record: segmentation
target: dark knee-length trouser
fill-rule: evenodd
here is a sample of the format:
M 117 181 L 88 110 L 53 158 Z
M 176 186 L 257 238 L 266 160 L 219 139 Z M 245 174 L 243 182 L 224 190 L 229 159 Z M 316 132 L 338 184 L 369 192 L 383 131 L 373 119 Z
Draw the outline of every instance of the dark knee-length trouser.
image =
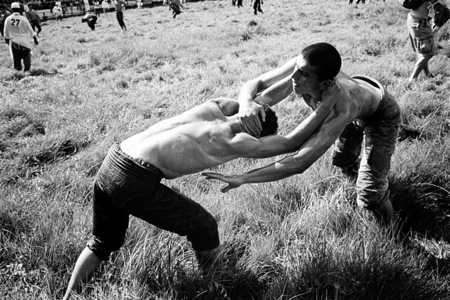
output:
M 199 251 L 211 250 L 219 246 L 219 238 L 216 221 L 212 215 L 196 202 L 160 183 L 162 176 L 160 170 L 149 164 L 130 157 L 121 151 L 119 145 L 115 144 L 109 151 L 98 173 L 94 186 L 93 221 L 93 236 L 86 245 L 102 260 L 107 260 L 111 252 L 119 249 L 124 241 L 130 214 L 160 228 L 186 237 L 191 243 L 194 250 Z
M 395 147 L 401 121 L 401 113 L 399 105 L 391 95 L 386 92 L 374 116 L 366 120 L 358 120 L 348 124 L 336 142 L 333 155 L 333 165 L 344 168 L 354 165 L 360 160 L 356 185 L 357 189 L 357 200 L 358 206 L 371 210 L 375 210 L 389 200 L 388 181 L 388 173 L 390 169 L 390 163 Z

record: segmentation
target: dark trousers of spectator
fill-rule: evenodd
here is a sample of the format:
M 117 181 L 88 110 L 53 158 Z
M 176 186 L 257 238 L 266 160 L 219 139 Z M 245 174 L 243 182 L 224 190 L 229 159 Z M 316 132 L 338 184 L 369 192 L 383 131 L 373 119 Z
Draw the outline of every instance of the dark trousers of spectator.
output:
M 24 63 L 24 70 L 25 72 L 30 70 L 31 64 L 31 49 L 25 47 L 11 41 L 10 40 L 11 45 L 11 49 L 13 58 L 14 69 L 21 71 L 22 69 L 22 59 Z
M 63 16 L 61 15 L 57 17 L 56 20 L 57 22 L 58 20 L 61 21 L 63 20 Z
M 42 30 L 40 25 L 38 21 L 32 21 L 30 22 L 32 27 L 32 28 L 37 34 L 39 37 L 39 34 Z M 37 28 L 37 32 L 36 30 Z
M 117 13 L 116 11 L 116 17 L 119 24 L 123 30 L 126 30 L 127 29 L 123 19 L 123 13 L 122 11 L 118 11 Z
M 237 0 L 237 7 L 242 7 L 243 5 L 242 4 L 243 0 Z
M 87 22 L 88 25 L 91 30 L 95 30 L 95 26 L 97 19 L 96 15 L 95 17 L 90 18 Z
M 255 1 L 253 7 L 255 16 L 256 14 L 257 16 L 257 12 L 263 13 L 262 9 L 261 8 L 261 2 L 259 1 Z

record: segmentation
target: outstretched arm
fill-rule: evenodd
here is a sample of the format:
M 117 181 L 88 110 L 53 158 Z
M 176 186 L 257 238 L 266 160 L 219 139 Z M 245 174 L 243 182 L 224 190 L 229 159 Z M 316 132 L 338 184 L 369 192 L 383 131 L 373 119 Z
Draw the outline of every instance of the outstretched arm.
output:
M 265 158 L 287 153 L 293 152 L 301 148 L 304 143 L 316 132 L 321 130 L 320 127 L 326 118 L 330 120 L 333 110 L 337 110 L 336 105 L 339 94 L 341 90 L 337 84 L 333 84 L 322 93 L 322 101 L 317 105 L 316 109 L 293 130 L 288 134 L 284 136 L 276 135 L 270 135 L 258 139 L 252 138 L 245 134 L 238 135 L 233 139 L 235 152 L 241 157 L 254 158 Z
M 286 178 L 296 174 L 302 173 L 314 163 L 318 158 L 322 156 L 333 143 L 347 124 L 349 113 L 339 113 L 334 109 L 327 117 L 319 128 L 301 147 L 298 152 L 293 155 L 287 157 L 261 168 L 255 169 L 241 175 L 235 176 L 225 176 L 211 172 L 201 173 L 209 179 L 217 179 L 228 183 L 228 186 L 222 189 L 222 193 L 237 187 L 243 184 L 252 183 L 257 183 L 274 181 Z
M 247 81 L 242 87 L 239 94 L 238 99 L 240 105 L 239 114 L 245 130 L 250 134 L 257 136 L 260 132 L 262 128 L 258 116 L 261 115 L 263 121 L 266 118 L 262 107 L 253 101 L 257 101 L 265 103 L 272 106 L 287 97 L 292 91 L 291 75 L 295 66 L 297 58 L 293 58 L 282 66 L 266 73 L 254 79 Z

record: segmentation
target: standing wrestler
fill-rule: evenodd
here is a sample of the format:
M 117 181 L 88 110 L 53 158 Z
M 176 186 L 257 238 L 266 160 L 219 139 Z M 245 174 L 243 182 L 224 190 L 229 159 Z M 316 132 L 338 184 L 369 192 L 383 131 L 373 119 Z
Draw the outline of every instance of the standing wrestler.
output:
M 245 83 L 239 95 L 241 121 L 248 132 L 256 136 L 261 128 L 259 118 L 265 119 L 261 106 L 253 101 L 274 105 L 283 100 L 293 92 L 301 96 L 308 106 L 312 108 L 314 114 L 326 94 L 335 99 L 335 104 L 323 122 L 316 127 L 305 142 L 297 142 L 301 145 L 295 154 L 282 159 L 262 168 L 252 170 L 242 175 L 228 176 L 212 173 L 204 173 L 208 178 L 221 180 L 229 184 L 221 190 L 225 192 L 242 184 L 275 181 L 304 172 L 335 143 L 332 163 L 346 174 L 357 178 L 357 205 L 371 212 L 381 224 L 391 224 L 394 213 L 388 190 L 388 176 L 391 158 L 395 148 L 401 117 L 400 106 L 379 82 L 366 76 L 356 76 L 350 77 L 341 71 L 341 58 L 339 52 L 329 43 L 317 43 L 304 48 L 299 55 L 281 66 Z

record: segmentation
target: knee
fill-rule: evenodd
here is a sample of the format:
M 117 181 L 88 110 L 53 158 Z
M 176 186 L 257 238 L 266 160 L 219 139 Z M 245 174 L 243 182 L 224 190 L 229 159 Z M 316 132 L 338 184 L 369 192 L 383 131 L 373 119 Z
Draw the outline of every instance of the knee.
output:
M 218 225 L 216 220 L 211 214 L 205 211 L 200 216 L 202 225 L 194 231 L 188 233 L 187 238 L 192 244 L 193 249 L 198 251 L 209 250 L 213 249 L 219 246 L 220 242 L 219 240 Z
M 113 251 L 117 251 L 123 245 L 124 241 L 124 239 L 119 239 L 114 241 L 110 241 L 106 242 L 101 240 L 97 237 L 94 236 L 87 242 L 86 247 L 88 248 L 95 254 L 97 255 L 100 260 L 104 261 L 108 260 L 110 255 Z

